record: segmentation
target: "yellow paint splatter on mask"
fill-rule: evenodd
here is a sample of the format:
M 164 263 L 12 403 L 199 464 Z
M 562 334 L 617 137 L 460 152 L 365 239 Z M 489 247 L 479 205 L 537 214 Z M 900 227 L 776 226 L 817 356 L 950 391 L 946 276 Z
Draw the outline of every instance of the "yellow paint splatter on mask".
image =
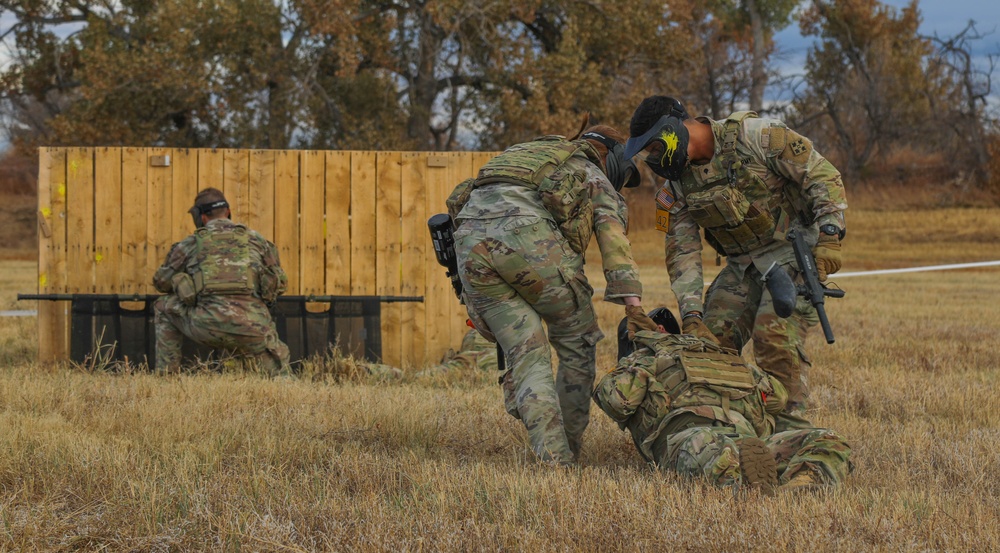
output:
M 664 131 L 660 137 L 665 146 L 664 153 L 660 161 L 660 165 L 665 167 L 673 163 L 673 157 L 677 150 L 679 143 L 679 138 L 676 132 L 669 132 Z M 668 163 L 664 163 L 665 160 Z

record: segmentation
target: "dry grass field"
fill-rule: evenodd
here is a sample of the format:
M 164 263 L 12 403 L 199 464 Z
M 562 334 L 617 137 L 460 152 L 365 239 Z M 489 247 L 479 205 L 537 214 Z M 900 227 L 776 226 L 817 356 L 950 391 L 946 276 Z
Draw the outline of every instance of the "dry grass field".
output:
M 827 301 L 838 343 L 826 346 L 818 329 L 810 339 L 815 423 L 840 430 L 853 445 L 856 470 L 845 487 L 828 492 L 744 497 L 648 469 L 626 435 L 595 408 L 579 469 L 554 469 L 533 463 L 522 426 L 504 413 L 494 375 L 478 375 L 376 384 L 357 378 L 270 380 L 248 375 L 210 373 L 161 378 L 141 373 L 114 374 L 68 366 L 36 366 L 34 319 L 0 318 L 0 551 L 386 551 L 552 550 L 625 551 L 984 551 L 1000 549 L 1000 382 L 1000 268 L 844 278 L 845 299 Z M 844 271 L 1000 259 L 1000 209 L 948 209 L 913 211 L 851 210 Z M 645 305 L 674 305 L 661 259 L 661 237 L 653 230 L 633 235 L 647 288 Z M 14 292 L 34 289 L 34 262 L 2 261 L 0 309 L 31 308 L 13 301 Z M 621 307 L 599 304 L 602 327 L 610 336 L 621 314 Z M 612 368 L 614 343 L 606 338 L 599 352 L 601 374 Z M 596 286 L 604 286 L 593 254 L 590 275 Z

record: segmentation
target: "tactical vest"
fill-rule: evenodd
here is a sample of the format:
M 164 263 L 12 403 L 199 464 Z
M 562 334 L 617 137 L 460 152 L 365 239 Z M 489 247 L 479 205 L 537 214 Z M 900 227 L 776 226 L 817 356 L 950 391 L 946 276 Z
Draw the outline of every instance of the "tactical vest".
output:
M 725 128 L 721 154 L 713 157 L 708 166 L 693 166 L 682 177 L 680 184 L 687 203 L 688 211 L 696 223 L 706 230 L 708 241 L 720 252 L 729 255 L 744 254 L 775 241 L 777 223 L 785 212 L 786 216 L 796 212 L 784 195 L 770 190 L 765 182 L 747 166 L 752 160 L 740 160 L 735 149 L 742 123 L 746 118 L 757 118 L 756 112 L 736 112 L 723 122 Z M 707 179 L 696 175 L 700 171 L 715 176 Z
M 195 288 L 199 295 L 252 295 L 256 289 L 256 279 L 250 245 L 250 230 L 241 224 L 233 227 L 219 230 L 203 227 L 196 232 L 197 249 L 193 257 L 196 263 Z
M 636 438 L 649 436 L 654 431 L 673 433 L 683 430 L 690 419 L 686 414 L 695 414 L 698 418 L 713 420 L 724 426 L 731 424 L 732 412 L 738 413 L 751 424 L 757 434 L 766 434 L 773 431 L 773 419 L 766 410 L 766 396 L 774 391 L 765 373 L 748 364 L 733 350 L 687 335 L 676 335 L 642 331 L 636 334 L 636 343 L 646 346 L 620 361 L 619 370 L 607 377 L 614 380 L 600 383 L 595 393 L 599 405 L 624 427 L 628 427 Z M 644 379 L 646 390 L 640 405 L 626 405 L 630 390 Z
M 457 186 L 446 202 L 452 220 L 458 224 L 458 215 L 476 188 L 493 184 L 522 186 L 538 191 L 543 205 L 553 217 L 572 249 L 578 253 L 583 253 L 590 241 L 593 230 L 593 205 L 590 198 L 590 192 L 584 184 L 587 175 L 582 171 L 574 171 L 565 165 L 569 159 L 578 156 L 591 161 L 604 170 L 600 157 L 592 145 L 584 140 L 569 141 L 560 136 L 546 136 L 533 141 L 512 146 L 485 164 L 480 170 L 477 178 L 464 181 Z

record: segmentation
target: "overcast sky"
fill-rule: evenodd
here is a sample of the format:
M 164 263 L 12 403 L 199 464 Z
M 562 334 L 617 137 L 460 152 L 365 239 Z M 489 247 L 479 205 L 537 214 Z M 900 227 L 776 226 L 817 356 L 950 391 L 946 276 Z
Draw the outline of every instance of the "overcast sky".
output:
M 974 45 L 976 54 L 980 56 L 990 53 L 1000 53 L 1000 0 L 920 0 L 918 4 L 922 19 L 920 30 L 921 34 L 932 36 L 936 33 L 940 38 L 951 37 L 963 30 L 970 20 L 975 20 L 977 29 L 983 34 L 993 33 Z M 783 58 L 778 64 L 785 72 L 801 73 L 806 53 L 814 38 L 801 36 L 797 22 L 793 22 L 790 26 L 778 33 L 775 39 Z M 906 0 L 882 0 L 882 3 L 902 9 L 910 3 Z

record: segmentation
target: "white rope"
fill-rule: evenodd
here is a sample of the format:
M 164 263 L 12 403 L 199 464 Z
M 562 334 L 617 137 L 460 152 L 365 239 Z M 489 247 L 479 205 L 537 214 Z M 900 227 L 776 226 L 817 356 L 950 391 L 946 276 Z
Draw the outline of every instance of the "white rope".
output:
M 848 277 L 877 275 L 935 271 L 973 268 L 982 267 L 1000 266 L 1000 261 L 989 261 L 987 262 L 981 262 L 957 264 L 926 266 L 895 269 L 876 270 L 855 272 L 837 273 L 829 276 L 831 280 Z

